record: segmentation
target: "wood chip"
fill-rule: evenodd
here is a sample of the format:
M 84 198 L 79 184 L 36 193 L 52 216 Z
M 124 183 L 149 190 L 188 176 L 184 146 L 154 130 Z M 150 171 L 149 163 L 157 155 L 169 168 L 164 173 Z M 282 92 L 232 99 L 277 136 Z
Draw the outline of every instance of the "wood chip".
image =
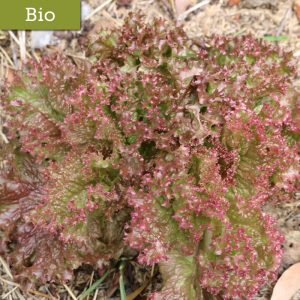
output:
M 240 0 L 228 0 L 228 3 L 226 3 L 230 6 L 234 6 L 240 4 Z

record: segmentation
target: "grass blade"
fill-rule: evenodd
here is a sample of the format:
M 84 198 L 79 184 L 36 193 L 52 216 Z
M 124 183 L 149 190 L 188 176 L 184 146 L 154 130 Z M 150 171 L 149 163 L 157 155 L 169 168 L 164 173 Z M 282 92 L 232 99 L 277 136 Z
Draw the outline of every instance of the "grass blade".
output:
M 125 264 L 126 263 L 122 262 L 119 268 L 120 272 L 119 284 L 120 288 L 120 292 L 121 300 L 126 300 L 126 294 L 124 281 L 124 277 L 123 273 L 125 265 Z
M 74 294 L 72 290 L 65 284 L 63 284 L 64 287 L 73 300 L 77 300 L 77 298 Z
M 78 298 L 79 300 L 83 300 L 86 297 L 90 295 L 93 291 L 97 289 L 100 284 L 106 279 L 111 272 L 112 271 L 108 271 L 106 272 L 105 272 L 103 276 L 98 280 L 91 285 L 88 289 L 84 290 L 80 296 Z
M 286 36 L 277 36 L 267 35 L 262 38 L 265 40 L 271 42 L 275 42 L 284 41 L 288 39 L 288 37 Z

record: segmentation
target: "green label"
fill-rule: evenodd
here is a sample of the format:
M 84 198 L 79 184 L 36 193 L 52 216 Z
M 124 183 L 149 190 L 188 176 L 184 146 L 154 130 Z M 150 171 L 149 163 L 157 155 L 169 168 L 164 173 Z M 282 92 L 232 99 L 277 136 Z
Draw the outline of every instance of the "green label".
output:
M 0 0 L 0 29 L 3 30 L 80 30 L 81 24 L 81 11 L 80 0 Z

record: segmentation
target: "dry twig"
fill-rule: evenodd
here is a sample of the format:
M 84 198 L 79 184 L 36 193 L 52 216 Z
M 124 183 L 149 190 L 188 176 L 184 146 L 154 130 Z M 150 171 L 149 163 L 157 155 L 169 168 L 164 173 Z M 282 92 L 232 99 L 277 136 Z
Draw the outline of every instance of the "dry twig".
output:
M 86 20 L 90 19 L 92 17 L 99 12 L 106 6 L 112 2 L 112 0 L 108 0 L 106 1 L 100 5 L 89 14 L 85 19 Z
M 181 21 L 185 20 L 188 16 L 191 13 L 206 5 L 210 3 L 210 0 L 205 0 L 193 6 L 189 9 L 180 15 L 178 16 L 178 20 Z

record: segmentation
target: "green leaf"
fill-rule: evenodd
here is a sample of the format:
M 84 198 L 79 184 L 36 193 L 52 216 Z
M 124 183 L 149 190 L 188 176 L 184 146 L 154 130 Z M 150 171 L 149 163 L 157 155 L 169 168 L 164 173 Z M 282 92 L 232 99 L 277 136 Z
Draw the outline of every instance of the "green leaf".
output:
M 253 65 L 254 64 L 256 60 L 254 56 L 250 55 L 246 55 L 245 58 L 246 62 L 250 64 L 251 65 Z
M 217 86 L 216 84 L 212 82 L 208 82 L 206 88 L 206 92 L 210 95 L 212 95 L 215 91 L 217 87 Z
M 184 256 L 176 253 L 172 253 L 167 261 L 163 262 L 159 264 L 161 273 L 164 281 L 164 286 L 160 294 L 162 299 L 166 299 L 164 295 L 169 297 L 168 300 L 173 294 L 173 299 L 192 300 L 196 300 L 196 292 L 194 287 L 194 283 L 196 278 L 196 267 L 192 256 Z
M 129 55 L 127 58 L 127 60 L 124 66 L 120 68 L 122 72 L 129 73 L 135 70 L 136 68 L 140 63 L 140 61 L 138 57 Z
M 130 145 L 135 143 L 138 137 L 138 136 L 137 134 L 133 134 L 129 136 L 126 138 L 126 141 L 129 146 Z
M 168 57 L 168 58 L 172 56 L 172 49 L 168 43 L 167 43 L 163 45 L 162 50 L 162 54 L 164 57 Z
M 156 155 L 158 150 L 156 149 L 156 145 L 154 141 L 143 141 L 141 145 L 139 149 L 138 148 L 139 153 L 143 156 L 144 159 L 148 161 L 152 159 Z
M 263 104 L 261 103 L 259 104 L 254 107 L 254 112 L 255 110 L 256 114 L 259 114 L 261 111 L 263 107 Z
M 194 51 L 190 49 L 185 49 L 185 51 L 181 53 L 179 53 L 181 54 L 176 57 L 179 59 L 183 59 L 181 60 L 190 59 L 197 58 L 197 53 Z
M 279 36 L 266 35 L 262 38 L 265 40 L 271 42 L 275 42 L 284 41 L 288 39 L 288 36 L 283 36 L 285 35 Z

